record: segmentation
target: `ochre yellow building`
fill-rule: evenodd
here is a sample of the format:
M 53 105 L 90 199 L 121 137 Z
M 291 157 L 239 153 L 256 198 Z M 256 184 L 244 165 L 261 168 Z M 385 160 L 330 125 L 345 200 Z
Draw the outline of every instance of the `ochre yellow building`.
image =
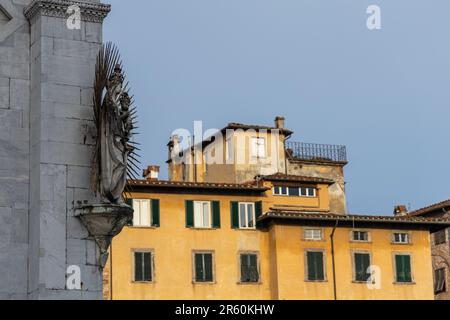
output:
M 125 228 L 113 241 L 110 251 L 110 258 L 105 271 L 105 298 L 114 299 L 351 299 L 434 299 L 430 244 L 430 232 L 447 227 L 449 223 L 440 219 L 350 215 L 335 208 L 341 208 L 337 184 L 342 183 L 338 173 L 343 173 L 343 157 L 335 159 L 332 152 L 319 157 L 296 153 L 287 149 L 284 138 L 278 140 L 286 157 L 273 165 L 273 171 L 258 172 L 253 163 L 248 168 L 254 178 L 249 179 L 240 163 L 239 173 L 229 168 L 227 181 L 212 181 L 208 177 L 220 175 L 220 164 L 196 168 L 195 176 L 192 166 L 184 164 L 186 151 L 180 164 L 176 164 L 169 158 L 169 167 L 172 172 L 170 182 L 156 179 L 156 167 L 150 167 L 145 173 L 146 179 L 129 182 L 133 191 L 127 195 L 135 210 L 133 225 Z M 306 166 L 314 175 L 291 174 L 289 166 Z M 258 156 L 271 157 L 267 145 L 255 143 Z M 242 149 L 252 156 L 252 142 Z M 227 144 L 234 152 L 243 146 Z M 255 133 L 244 132 L 248 140 L 253 138 Z M 279 146 L 274 149 L 279 154 Z M 258 127 L 254 126 L 259 137 Z

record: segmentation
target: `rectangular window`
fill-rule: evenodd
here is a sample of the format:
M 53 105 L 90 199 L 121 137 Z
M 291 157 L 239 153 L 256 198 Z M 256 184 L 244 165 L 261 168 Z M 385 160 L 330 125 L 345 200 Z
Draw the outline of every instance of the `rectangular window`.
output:
M 369 232 L 367 231 L 352 231 L 352 241 L 368 242 L 369 240 Z
M 369 279 L 370 275 L 368 272 L 368 268 L 369 268 L 371 264 L 370 259 L 370 254 L 368 253 L 354 253 L 354 280 L 360 282 L 365 282 Z
M 255 137 L 251 140 L 252 142 L 251 147 L 252 157 L 257 158 L 265 158 L 266 156 L 266 139 L 264 138 L 259 138 Z
M 306 262 L 307 270 L 307 280 L 312 281 L 324 281 L 325 279 L 324 264 L 324 257 L 323 252 L 319 251 L 309 251 L 306 253 L 306 257 L 307 263 Z
M 194 276 L 195 282 L 213 282 L 213 253 L 194 253 Z
M 256 254 L 241 254 L 240 257 L 240 265 L 241 277 L 240 281 L 243 283 L 255 283 L 259 282 L 258 259 L 258 255 Z
M 434 280 L 435 286 L 435 291 L 436 295 L 438 293 L 445 292 L 446 290 L 446 281 L 445 268 L 443 268 L 435 270 Z
M 211 228 L 211 203 L 208 201 L 194 201 L 194 227 L 197 228 Z
M 444 229 L 434 233 L 435 246 L 436 245 L 438 245 L 443 244 L 447 242 L 446 239 L 446 230 Z
M 396 281 L 396 282 L 401 283 L 411 283 L 412 281 L 411 266 L 411 256 L 409 255 L 401 254 L 397 254 L 396 253 L 395 258 Z
M 316 197 L 316 189 L 314 188 L 307 188 L 307 196 L 310 197 Z
M 322 229 L 305 229 L 304 232 L 304 239 L 307 240 L 319 241 L 322 240 Z
M 133 217 L 133 226 L 140 227 L 147 227 L 151 226 L 151 200 L 149 199 L 133 199 L 133 201 L 132 205 L 134 210 Z
M 316 197 L 317 192 L 315 188 L 309 187 L 293 187 L 279 186 L 275 186 L 273 190 L 274 195 L 287 196 L 300 197 L 298 196 L 305 197 Z
M 409 233 L 393 233 L 393 243 L 398 244 L 409 244 L 410 242 L 410 237 Z
M 239 227 L 242 229 L 254 229 L 256 226 L 255 205 L 255 203 L 239 203 Z
M 153 280 L 152 269 L 152 253 L 150 252 L 134 252 L 134 281 L 139 282 L 150 282 Z

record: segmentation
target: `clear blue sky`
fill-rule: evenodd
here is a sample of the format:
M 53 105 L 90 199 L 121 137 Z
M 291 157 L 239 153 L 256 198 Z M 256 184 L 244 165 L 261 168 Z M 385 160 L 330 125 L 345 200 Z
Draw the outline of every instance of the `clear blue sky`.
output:
M 298 141 L 347 145 L 350 163 L 346 168 L 348 205 L 351 213 L 391 214 L 394 204 L 408 204 L 415 208 L 450 198 L 450 31 L 448 23 L 450 1 L 445 0 L 128 0 L 108 0 L 112 5 L 112 12 L 105 22 L 104 41 L 114 41 L 121 50 L 126 71 L 136 97 L 138 109 L 144 164 L 160 164 L 166 177 L 167 141 L 173 129 L 180 128 L 192 129 L 194 120 L 203 120 L 206 128 L 220 128 L 230 121 L 256 124 L 272 124 L 275 115 L 285 115 L 288 128 L 296 132 L 291 141 Z M 371 4 L 380 5 L 382 15 L 382 30 L 369 31 L 366 26 L 366 8 Z

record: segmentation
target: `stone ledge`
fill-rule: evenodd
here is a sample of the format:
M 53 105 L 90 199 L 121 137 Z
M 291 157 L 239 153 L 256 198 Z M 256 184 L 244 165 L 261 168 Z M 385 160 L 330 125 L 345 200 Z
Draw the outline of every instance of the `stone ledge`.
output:
M 81 12 L 81 19 L 84 21 L 101 23 L 111 10 L 111 6 L 109 5 L 98 3 L 90 3 L 68 0 L 34 0 L 31 4 L 24 9 L 24 14 L 27 19 L 31 21 L 36 15 L 64 18 L 68 18 L 70 16 L 67 12 L 68 7 L 74 5 L 80 6 Z

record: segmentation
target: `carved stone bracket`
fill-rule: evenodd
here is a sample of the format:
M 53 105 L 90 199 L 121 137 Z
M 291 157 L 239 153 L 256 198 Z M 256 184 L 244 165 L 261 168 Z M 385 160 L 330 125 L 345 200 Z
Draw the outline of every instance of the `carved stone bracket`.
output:
M 31 4 L 24 9 L 24 14 L 27 19 L 31 21 L 37 14 L 54 17 L 65 18 L 69 17 L 67 10 L 70 6 L 75 5 L 79 7 L 81 11 L 81 20 L 89 22 L 94 22 L 101 23 L 111 10 L 111 6 L 106 4 L 85 2 L 66 0 L 34 0 Z
M 90 236 L 94 238 L 100 250 L 99 265 L 103 269 L 108 258 L 108 250 L 114 236 L 120 233 L 124 226 L 132 219 L 133 213 L 133 209 L 126 205 L 100 204 L 93 205 L 86 205 L 76 208 L 75 209 L 75 214 L 81 221 L 88 231 Z

